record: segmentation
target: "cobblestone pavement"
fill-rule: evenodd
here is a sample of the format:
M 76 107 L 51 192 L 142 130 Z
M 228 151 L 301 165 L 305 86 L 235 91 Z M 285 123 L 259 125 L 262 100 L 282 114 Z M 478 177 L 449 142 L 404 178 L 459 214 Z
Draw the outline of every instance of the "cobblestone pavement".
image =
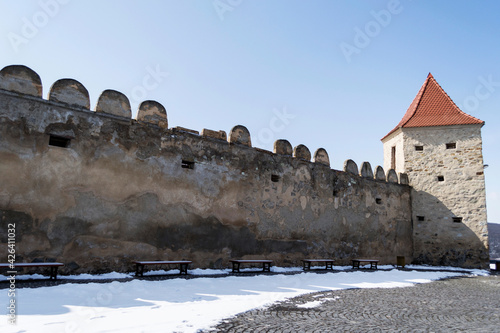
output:
M 412 287 L 385 289 L 354 289 L 314 293 L 288 300 L 266 308 L 246 312 L 224 321 L 210 332 L 500 332 L 500 275 L 455 278 L 417 285 Z M 322 302 L 319 306 L 312 308 L 299 307 L 310 302 Z

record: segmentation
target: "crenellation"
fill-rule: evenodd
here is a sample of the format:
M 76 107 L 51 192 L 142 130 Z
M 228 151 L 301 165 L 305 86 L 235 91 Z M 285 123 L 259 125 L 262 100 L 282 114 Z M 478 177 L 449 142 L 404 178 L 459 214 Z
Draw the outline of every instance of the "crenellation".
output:
M 299 146 L 294 147 L 293 153 L 293 157 L 307 161 L 311 161 L 311 154 L 309 150 L 305 145 L 301 144 L 297 145 Z
M 407 174 L 405 173 L 399 173 L 399 183 L 402 185 L 409 185 L 409 179 Z
M 388 170 L 386 178 L 388 183 L 397 183 L 399 182 L 397 173 L 396 172 L 394 169 L 389 169 L 391 170 Z
M 371 167 L 370 163 L 365 161 L 365 162 L 362 163 L 359 174 L 360 174 L 361 177 L 373 179 L 374 177 L 373 171 Z
M 377 166 L 375 170 L 375 179 L 381 181 L 386 181 L 386 175 L 384 170 L 382 166 Z
M 0 72 L 0 89 L 1 89 L 18 93 L 32 96 L 42 98 L 42 83 L 40 78 L 38 74 L 31 69 L 25 66 L 21 65 L 11 65 L 3 68 Z
M 216 139 L 220 140 L 227 141 L 227 136 L 226 132 L 222 130 L 216 131 L 207 129 L 203 129 L 201 133 L 202 136 Z
M 6 66 L 0 73 L 0 89 L 41 97 L 41 80 L 37 73 L 25 66 L 20 65 Z M 88 91 L 81 83 L 73 79 L 59 79 L 51 87 L 48 94 L 47 101 L 62 103 L 74 107 L 90 110 L 90 100 Z M 108 89 L 102 92 L 97 101 L 95 112 L 127 119 L 131 119 L 131 111 L 129 99 L 123 94 L 117 91 Z M 156 101 L 146 100 L 139 105 L 137 116 L 137 121 L 158 126 L 164 129 L 168 129 L 168 121 L 165 107 Z M 226 140 L 230 143 L 242 144 L 251 147 L 250 133 L 243 125 L 237 125 L 230 132 L 229 138 L 225 131 L 202 130 L 201 134 L 204 137 L 222 140 Z M 276 140 L 274 147 L 274 154 L 293 156 L 302 160 L 311 161 L 311 153 L 305 145 L 299 145 L 293 148 L 287 140 Z M 313 162 L 329 166 L 330 162 L 328 154 L 325 149 L 319 147 L 314 154 Z M 186 132 L 200 136 L 198 131 L 179 126 L 170 129 L 175 132 Z M 12 86 L 7 83 L 18 82 Z
M 131 109 L 130 103 L 127 97 L 123 94 L 117 91 L 113 90 L 105 90 L 100 95 L 96 105 L 95 112 L 100 113 L 105 113 L 119 117 L 131 119 L 132 114 Z
M 166 110 L 163 105 L 158 102 L 150 100 L 142 102 L 139 106 L 137 116 L 137 121 L 139 121 L 159 126 L 160 127 L 166 129 L 168 128 L 168 123 Z
M 323 148 L 318 148 L 315 152 L 313 162 L 323 164 L 327 166 L 330 166 L 330 162 L 329 157 L 327 151 Z
M 239 144 L 244 145 L 250 147 L 252 147 L 250 133 L 246 127 L 241 125 L 237 125 L 232 128 L 229 134 L 228 141 L 233 144 Z
M 282 139 L 278 139 L 280 140 L 276 140 L 273 146 L 273 151 L 275 154 L 291 156 L 293 155 L 293 150 L 292 146 L 289 141 Z
M 343 171 L 354 175 L 359 175 L 357 164 L 353 161 L 354 160 L 349 159 L 344 162 L 344 164 Z
M 60 79 L 53 84 L 50 89 L 48 96 L 48 100 L 66 104 L 87 109 L 90 109 L 90 99 L 89 94 L 86 88 L 79 82 L 73 79 Z

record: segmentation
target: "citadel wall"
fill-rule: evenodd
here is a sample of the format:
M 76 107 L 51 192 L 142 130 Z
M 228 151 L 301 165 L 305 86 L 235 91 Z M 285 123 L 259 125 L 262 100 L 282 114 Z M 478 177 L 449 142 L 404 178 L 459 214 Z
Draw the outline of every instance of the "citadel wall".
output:
M 95 112 L 91 111 L 87 90 L 78 81 L 67 79 L 57 81 L 51 88 L 47 100 L 42 99 L 42 85 L 38 75 L 25 66 L 9 66 L 0 71 L 0 256 L 7 258 L 7 223 L 16 223 L 16 261 L 60 261 L 66 264 L 62 273 L 124 271 L 132 269 L 131 261 L 138 259 L 191 259 L 196 267 L 225 267 L 231 258 L 267 257 L 279 265 L 300 265 L 300 259 L 307 257 L 333 257 L 341 264 L 349 264 L 349 258 L 364 256 L 380 258 L 382 263 L 394 263 L 397 255 L 404 255 L 411 262 L 413 250 L 410 191 L 406 177 L 401 176 L 402 186 L 394 169 L 386 174 L 380 166 L 373 171 L 368 162 L 359 167 L 352 161 L 346 161 L 344 171 L 331 170 L 326 150 L 317 149 L 312 163 L 308 148 L 299 144 L 294 150 L 287 140 L 277 140 L 274 153 L 251 147 L 250 133 L 242 126 L 235 126 L 228 135 L 223 131 L 202 130 L 202 134 L 181 128 L 169 128 L 165 110 L 159 103 L 152 101 L 142 103 L 136 120 L 132 119 L 128 99 L 117 91 L 107 90 L 99 98 Z

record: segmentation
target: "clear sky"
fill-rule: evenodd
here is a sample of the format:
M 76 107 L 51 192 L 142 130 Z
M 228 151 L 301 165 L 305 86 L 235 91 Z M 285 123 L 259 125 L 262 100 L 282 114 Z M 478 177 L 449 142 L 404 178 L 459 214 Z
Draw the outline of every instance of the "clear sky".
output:
M 373 167 L 384 164 L 380 139 L 400 121 L 430 71 L 449 95 L 464 111 L 487 122 L 483 129 L 483 142 L 487 195 L 489 222 L 500 222 L 500 113 L 500 1 L 463 1 L 386 0 L 378 1 L 323 0 L 227 0 L 87 1 L 64 0 L 16 1 L 0 0 L 0 68 L 13 64 L 27 65 L 41 75 L 45 98 L 51 85 L 60 78 L 78 79 L 90 91 L 92 110 L 101 92 L 107 88 L 121 91 L 130 98 L 134 118 L 139 102 L 155 99 L 166 107 L 170 127 L 181 126 L 200 131 L 204 128 L 228 131 L 239 123 L 249 128 L 254 146 L 272 150 L 275 139 L 288 139 L 292 145 L 305 144 L 312 152 L 321 147 L 327 149 L 333 169 L 342 169 L 345 159 L 353 159 L 358 165 L 367 160 Z

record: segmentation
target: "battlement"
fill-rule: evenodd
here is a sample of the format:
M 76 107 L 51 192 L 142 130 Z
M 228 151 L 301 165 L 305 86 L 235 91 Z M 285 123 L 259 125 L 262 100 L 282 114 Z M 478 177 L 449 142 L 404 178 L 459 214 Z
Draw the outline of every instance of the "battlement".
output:
M 67 272 L 101 272 L 109 270 L 127 271 L 132 260 L 143 259 L 187 258 L 198 267 L 223 267 L 229 259 L 262 256 L 275 260 L 277 265 L 298 265 L 304 256 L 333 257 L 345 265 L 351 256 L 376 256 L 384 262 L 392 262 L 395 252 L 412 257 L 410 193 L 407 177 L 363 162 L 360 167 L 352 160 L 346 160 L 342 171 L 331 169 L 329 155 L 323 147 L 313 153 L 304 145 L 292 146 L 288 140 L 276 140 L 272 151 L 253 147 L 250 133 L 245 126 L 236 125 L 230 131 L 203 129 L 199 131 L 181 127 L 169 127 L 166 109 L 156 101 L 140 102 L 137 119 L 133 119 L 128 97 L 114 90 L 105 90 L 98 98 L 95 110 L 91 111 L 88 90 L 80 83 L 72 79 L 57 80 L 50 88 L 47 99 L 42 98 L 43 90 L 40 77 L 26 66 L 8 66 L 0 71 L 0 158 L 2 165 L 0 196 L 0 216 L 3 222 L 16 223 L 17 255 L 23 261 L 58 261 L 66 263 Z M 0 245 L 0 256 L 7 246 Z
M 397 169 L 411 175 L 411 184 L 407 175 L 364 162 L 359 165 L 348 158 L 340 171 L 332 169 L 330 156 L 324 148 L 318 148 L 313 153 L 304 145 L 292 146 L 288 140 L 276 140 L 272 151 L 253 147 L 251 135 L 246 126 L 236 125 L 230 131 L 205 129 L 199 131 L 178 126 L 169 127 L 166 109 L 160 102 L 150 100 L 140 103 L 135 120 L 127 96 L 115 90 L 103 90 L 92 111 L 88 90 L 74 79 L 61 79 L 52 84 L 45 100 L 40 76 L 28 67 L 16 65 L 3 68 L 0 72 L 0 184 L 0 218 L 2 222 L 16 224 L 16 258 L 20 261 L 64 261 L 66 273 L 129 271 L 133 259 L 190 259 L 196 267 L 224 267 L 230 259 L 263 257 L 274 260 L 277 265 L 298 265 L 304 257 L 334 257 L 339 264 L 348 264 L 353 257 L 377 257 L 383 263 L 393 263 L 397 256 L 405 255 L 410 263 L 418 254 L 418 262 L 476 266 L 486 263 L 482 224 L 474 216 L 485 216 L 485 203 L 481 194 L 474 211 L 470 209 L 472 200 L 485 191 L 482 169 L 480 127 L 473 129 L 476 139 L 474 145 L 461 138 L 467 135 L 456 129 L 433 129 L 432 135 L 413 131 L 414 137 L 406 136 L 405 146 L 392 148 L 394 144 L 385 142 L 385 146 L 405 155 L 404 161 L 415 166 L 410 169 Z M 463 146 L 467 159 L 457 158 L 461 150 L 444 149 L 450 141 L 455 148 Z M 436 131 L 443 131 L 443 144 L 437 147 L 434 143 Z M 0 255 L 6 256 L 8 247 L 0 242 Z M 425 245 L 440 236 L 431 249 Z M 462 204 L 456 196 L 464 197 L 468 204 Z
M 275 140 L 273 152 L 269 152 L 262 149 L 252 147 L 251 135 L 247 128 L 241 125 L 233 126 L 228 135 L 222 130 L 216 131 L 203 128 L 201 132 L 181 127 L 169 128 L 167 115 L 165 107 L 157 101 L 148 100 L 140 103 L 137 114 L 137 119 L 132 119 L 132 113 L 129 99 L 123 94 L 114 90 L 104 90 L 98 98 L 94 111 L 90 110 L 90 99 L 88 91 L 81 83 L 73 79 L 64 78 L 53 83 L 49 90 L 46 101 L 53 104 L 69 108 L 76 112 L 91 113 L 95 116 L 111 117 L 120 122 L 135 123 L 155 128 L 159 131 L 161 136 L 175 135 L 175 133 L 186 133 L 198 136 L 204 139 L 223 141 L 230 144 L 249 147 L 261 153 L 292 157 L 299 160 L 330 167 L 330 160 L 327 151 L 323 148 L 318 148 L 313 155 L 305 145 L 300 144 L 293 148 L 288 140 Z M 20 97 L 42 99 L 43 86 L 39 75 L 30 68 L 20 65 L 12 65 L 3 68 L 0 72 L 0 90 L 11 92 Z M 349 159 L 345 161 L 343 171 L 347 173 L 369 179 L 404 185 L 408 185 L 408 178 L 406 174 L 398 174 L 392 169 L 385 172 L 380 165 L 373 170 L 369 162 L 363 162 L 359 169 L 355 162 Z

